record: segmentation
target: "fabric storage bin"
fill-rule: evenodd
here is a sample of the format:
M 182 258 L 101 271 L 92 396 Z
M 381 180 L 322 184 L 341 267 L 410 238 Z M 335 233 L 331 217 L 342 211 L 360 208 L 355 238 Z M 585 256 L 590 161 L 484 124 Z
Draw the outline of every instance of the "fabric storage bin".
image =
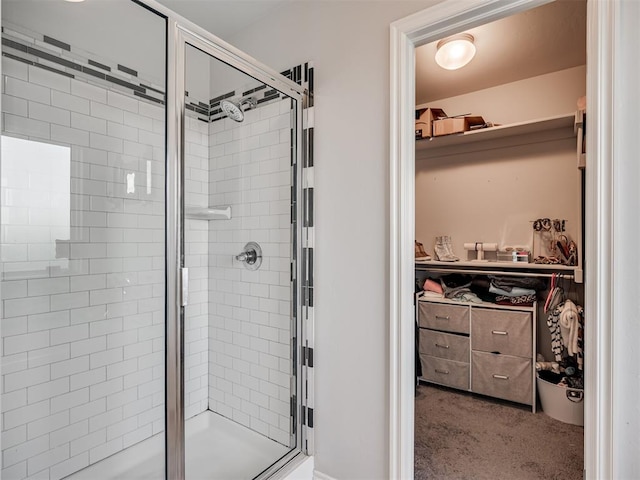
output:
M 420 301 L 418 307 L 418 318 L 420 327 L 450 332 L 469 334 L 469 307 L 465 306 L 427 302 Z
M 426 380 L 435 383 L 460 389 L 469 390 L 469 363 L 465 363 L 453 361 L 421 354 L 420 356 L 423 374 L 422 377 Z
M 465 336 L 424 329 L 420 329 L 419 348 L 420 353 L 436 357 L 468 363 L 470 350 L 469 343 L 469 338 Z
M 531 405 L 533 393 L 532 374 L 532 360 L 528 358 L 472 351 L 472 391 L 479 393 L 520 403 Z
M 582 426 L 584 425 L 584 393 L 582 389 L 576 389 L 554 384 L 543 379 L 537 376 L 537 387 L 543 412 L 551 417 L 564 423 Z
M 502 354 L 532 357 L 532 314 L 527 312 L 476 308 L 472 310 L 471 323 L 473 350 L 489 352 L 497 352 Z

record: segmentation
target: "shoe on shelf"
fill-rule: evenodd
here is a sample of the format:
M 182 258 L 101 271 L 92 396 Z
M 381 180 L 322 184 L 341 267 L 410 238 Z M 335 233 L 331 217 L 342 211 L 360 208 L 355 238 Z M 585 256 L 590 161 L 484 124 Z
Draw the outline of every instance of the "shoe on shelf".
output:
M 415 241 L 415 261 L 421 262 L 422 261 L 429 261 L 431 260 L 431 256 L 424 250 L 424 248 L 423 244 L 417 241 Z
M 460 261 L 459 257 L 454 254 L 453 249 L 451 243 L 451 237 L 449 236 L 445 236 L 444 239 L 445 245 L 450 261 Z
M 434 248 L 436 256 L 439 261 L 452 262 L 459 261 L 459 257 L 455 256 L 452 251 L 450 243 L 450 237 L 446 236 L 437 236 L 436 239 L 435 246 Z
M 447 261 L 446 258 L 448 255 L 448 253 L 444 245 L 443 241 L 443 237 L 439 236 L 437 236 L 435 240 L 434 250 L 436 259 L 440 261 Z

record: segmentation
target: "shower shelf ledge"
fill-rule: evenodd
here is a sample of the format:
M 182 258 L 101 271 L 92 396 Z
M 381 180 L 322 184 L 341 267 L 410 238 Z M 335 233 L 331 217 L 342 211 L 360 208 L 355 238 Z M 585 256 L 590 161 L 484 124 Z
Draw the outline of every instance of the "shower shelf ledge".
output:
M 208 220 L 227 220 L 231 219 L 231 206 L 227 205 L 225 206 L 215 206 L 207 207 L 189 206 L 185 206 L 184 211 L 185 218 Z

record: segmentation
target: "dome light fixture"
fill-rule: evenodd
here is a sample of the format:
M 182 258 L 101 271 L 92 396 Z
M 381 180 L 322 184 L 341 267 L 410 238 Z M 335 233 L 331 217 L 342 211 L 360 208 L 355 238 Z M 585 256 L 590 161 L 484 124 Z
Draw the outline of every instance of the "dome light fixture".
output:
M 83 2 L 86 0 L 64 0 L 71 3 L 78 3 Z
M 448 70 L 455 70 L 461 68 L 469 63 L 474 57 L 476 52 L 476 48 L 474 44 L 474 37 L 467 33 L 462 33 L 440 40 L 437 44 L 437 51 L 435 57 L 436 63 L 441 67 Z

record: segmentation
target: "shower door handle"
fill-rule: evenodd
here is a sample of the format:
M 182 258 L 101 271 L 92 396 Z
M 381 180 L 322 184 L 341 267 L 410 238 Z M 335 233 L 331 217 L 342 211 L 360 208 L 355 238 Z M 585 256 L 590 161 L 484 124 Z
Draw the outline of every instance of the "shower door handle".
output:
M 183 267 L 179 270 L 181 270 L 181 292 L 180 305 L 183 307 L 187 306 L 188 302 L 188 291 L 189 281 L 188 268 Z

